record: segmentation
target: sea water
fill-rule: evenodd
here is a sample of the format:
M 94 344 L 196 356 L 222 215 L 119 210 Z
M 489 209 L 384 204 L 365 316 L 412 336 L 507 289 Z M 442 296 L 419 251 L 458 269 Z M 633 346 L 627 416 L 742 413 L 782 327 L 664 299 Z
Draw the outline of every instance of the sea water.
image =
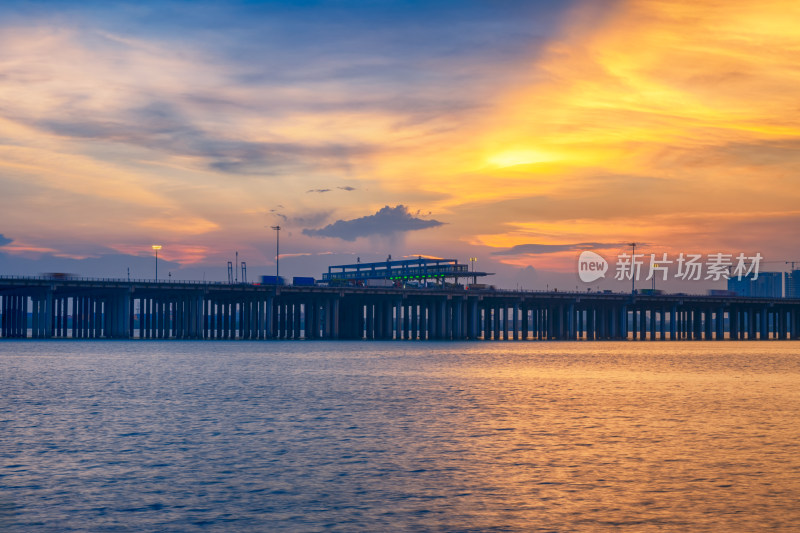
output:
M 720 531 L 797 530 L 800 518 L 800 342 L 405 342 L 1 341 L 0 358 L 0 531 Z

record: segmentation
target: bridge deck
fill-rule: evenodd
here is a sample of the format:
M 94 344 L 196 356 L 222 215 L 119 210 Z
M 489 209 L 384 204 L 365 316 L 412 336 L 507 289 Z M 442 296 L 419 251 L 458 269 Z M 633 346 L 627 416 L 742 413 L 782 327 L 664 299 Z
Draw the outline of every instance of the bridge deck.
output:
M 709 295 L 600 293 L 446 289 L 409 289 L 385 287 L 280 287 L 250 284 L 108 279 L 56 279 L 44 277 L 0 277 L 0 338 L 276 339 L 357 339 L 544 340 L 597 339 L 635 340 L 728 339 L 737 340 L 800 339 L 800 300 Z

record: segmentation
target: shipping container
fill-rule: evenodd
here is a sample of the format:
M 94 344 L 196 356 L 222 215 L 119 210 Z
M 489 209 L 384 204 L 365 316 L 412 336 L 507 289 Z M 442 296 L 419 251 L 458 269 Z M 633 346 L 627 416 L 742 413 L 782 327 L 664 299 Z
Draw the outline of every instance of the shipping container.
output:
M 642 295 L 661 295 L 663 294 L 663 290 L 657 289 L 640 289 L 639 288 L 638 293 Z
M 366 287 L 391 287 L 395 285 L 392 280 L 384 279 L 366 279 Z

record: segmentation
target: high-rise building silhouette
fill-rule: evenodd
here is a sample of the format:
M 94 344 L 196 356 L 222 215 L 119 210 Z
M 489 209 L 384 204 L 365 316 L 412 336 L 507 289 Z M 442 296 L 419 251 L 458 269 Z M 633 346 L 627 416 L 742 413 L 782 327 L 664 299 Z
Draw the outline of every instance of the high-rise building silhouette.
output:
M 778 298 L 782 297 L 782 289 L 783 273 L 779 272 L 759 272 L 756 278 L 752 273 L 741 277 L 731 277 L 728 281 L 728 290 L 732 291 L 741 296 Z M 800 276 L 796 279 L 800 280 Z
M 800 270 L 794 270 L 791 272 L 786 274 L 786 292 L 785 296 L 788 298 L 800 298 Z

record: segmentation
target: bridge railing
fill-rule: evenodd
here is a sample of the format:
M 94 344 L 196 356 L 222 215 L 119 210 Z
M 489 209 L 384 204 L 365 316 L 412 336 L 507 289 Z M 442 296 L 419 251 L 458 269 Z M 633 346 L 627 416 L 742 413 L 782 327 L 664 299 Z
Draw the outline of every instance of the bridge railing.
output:
M 102 282 L 127 283 L 162 283 L 210 285 L 254 285 L 254 283 L 246 283 L 242 282 L 236 283 L 230 283 L 219 281 L 191 280 L 165 279 L 156 280 L 151 278 L 116 278 L 94 277 L 75 276 L 71 275 L 62 277 L 58 276 L 44 275 L 34 276 L 0 275 L 0 280 L 31 280 L 54 281 L 79 281 Z

